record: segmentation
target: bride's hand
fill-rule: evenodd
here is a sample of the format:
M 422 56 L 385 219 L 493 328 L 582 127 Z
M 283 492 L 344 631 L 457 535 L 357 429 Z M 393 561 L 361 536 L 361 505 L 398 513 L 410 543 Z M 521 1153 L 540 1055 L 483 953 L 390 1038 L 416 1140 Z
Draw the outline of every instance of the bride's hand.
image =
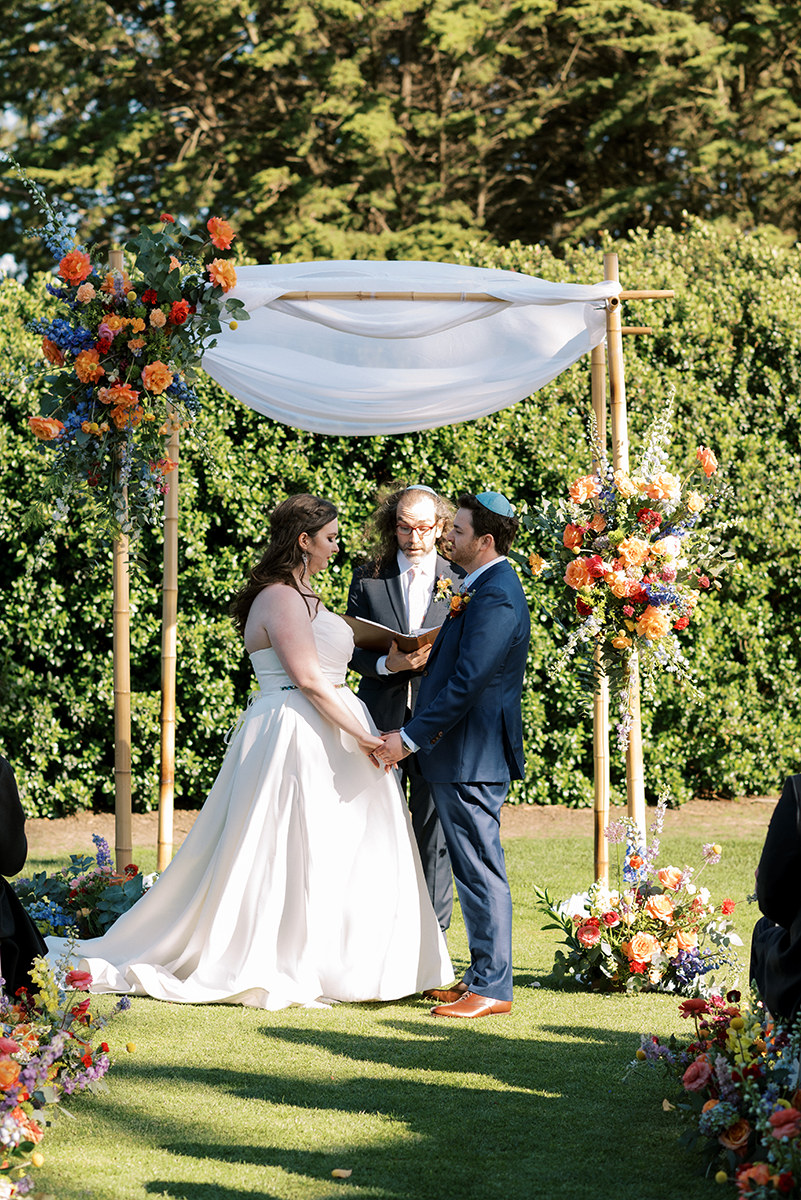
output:
M 377 768 L 383 767 L 385 771 L 391 769 L 378 761 L 375 755 L 375 751 L 383 745 L 382 739 L 366 731 L 358 739 L 359 749 L 364 753 Z

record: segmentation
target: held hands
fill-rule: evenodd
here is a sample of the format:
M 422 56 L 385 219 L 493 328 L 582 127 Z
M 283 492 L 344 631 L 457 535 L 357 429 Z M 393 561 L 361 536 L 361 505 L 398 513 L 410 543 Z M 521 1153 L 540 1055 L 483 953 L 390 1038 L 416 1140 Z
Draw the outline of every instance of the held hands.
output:
M 390 769 L 390 764 L 386 764 L 379 760 L 376 752 L 384 746 L 382 738 L 365 730 L 364 734 L 357 739 L 361 751 L 366 755 L 376 768 L 384 768 L 385 772 Z
M 388 768 L 408 756 L 411 752 L 406 746 L 397 731 L 382 734 L 382 746 L 375 751 L 375 757 Z
M 404 671 L 420 671 L 425 666 L 433 644 L 426 644 L 415 650 L 405 653 L 398 648 L 397 642 L 393 640 L 386 657 L 386 664 L 387 670 L 393 673 Z

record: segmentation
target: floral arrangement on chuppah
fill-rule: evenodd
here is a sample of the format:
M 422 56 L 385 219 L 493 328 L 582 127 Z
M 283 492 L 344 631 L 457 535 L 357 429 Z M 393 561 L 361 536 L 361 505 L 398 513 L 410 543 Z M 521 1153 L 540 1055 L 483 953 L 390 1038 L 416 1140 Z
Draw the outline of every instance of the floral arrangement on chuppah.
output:
M 242 302 L 225 296 L 237 282 L 233 261 L 218 254 L 230 248 L 236 234 L 226 221 L 212 216 L 205 222 L 206 236 L 196 234 L 169 213 L 163 213 L 157 228 L 145 227 L 125 244 L 129 265 L 114 271 L 101 262 L 95 248 L 76 245 L 73 229 L 21 167 L 9 159 L 47 221 L 39 234 L 57 261 L 57 281 L 47 286 L 57 313 L 30 326 L 40 337 L 46 371 L 40 413 L 29 418 L 31 430 L 50 457 L 44 494 L 55 502 L 54 517 L 63 519 L 74 507 L 97 519 L 105 532 L 133 534 L 158 519 L 160 502 L 175 464 L 166 455 L 165 442 L 175 427 L 188 429 L 198 416 L 199 406 L 193 387 L 203 350 L 213 345 L 224 319 L 235 328 L 233 316 L 248 319 Z
M 717 1183 L 735 1182 L 739 1200 L 801 1200 L 801 1023 L 788 1024 L 773 1018 L 755 996 L 742 1003 L 738 991 L 684 1001 L 678 1012 L 694 1026 L 686 1041 L 671 1037 L 666 1042 L 651 1034 L 643 1035 L 635 1061 L 663 1069 L 676 1087 L 675 1104 L 666 1099 L 662 1107 L 678 1109 L 686 1124 L 679 1143 L 702 1154 L 709 1174 L 715 1171 Z
M 712 449 L 699 445 L 694 462 L 683 478 L 669 469 L 667 447 L 672 419 L 672 401 L 654 422 L 641 461 L 631 474 L 612 468 L 592 426 L 589 441 L 598 469 L 571 482 L 566 499 L 550 502 L 524 517 L 526 527 L 539 535 L 538 549 L 528 556 L 510 552 L 531 577 L 560 584 L 560 598 L 552 618 L 568 635 L 550 673 L 557 676 L 571 661 L 589 693 L 593 694 L 600 676 L 609 679 L 611 706 L 617 710 L 617 736 L 622 751 L 627 747 L 631 723 L 632 653 L 638 651 L 646 695 L 665 671 L 694 687 L 680 641 L 701 603 L 721 585 L 720 577 L 734 556 L 722 548 L 722 526 L 718 513 L 726 489 L 715 481 L 719 465 Z
M 549 920 L 543 928 L 562 931 L 567 953 L 557 949 L 551 977 L 556 984 L 568 981 L 595 990 L 675 992 L 688 995 L 712 993 L 716 985 L 716 973 L 737 967 L 730 947 L 742 945 L 730 919 L 736 903 L 728 898 L 715 906 L 709 889 L 697 882 L 704 869 L 720 861 L 721 846 L 711 843 L 702 846 L 700 868 L 658 865 L 659 842 L 667 801 L 663 798 L 658 805 L 647 844 L 643 844 L 636 823 L 629 818 L 611 822 L 604 832 L 617 851 L 617 880 L 614 887 L 599 879 L 587 891 L 560 903 L 551 899 L 546 889 L 535 888 L 538 904 Z
M 35 959 L 31 974 L 36 990 L 20 989 L 12 1000 L 0 992 L 0 1197 L 8 1198 L 29 1193 L 34 1184 L 27 1170 L 43 1165 L 44 1156 L 38 1148 L 46 1129 L 58 1115 L 63 1098 L 83 1090 L 96 1091 L 105 1085 L 104 1078 L 111 1065 L 109 1044 L 101 1039 L 110 1019 L 130 1007 L 130 999 L 122 996 L 107 1018 L 91 1012 L 91 1000 L 87 993 L 92 978 L 87 972 L 54 970 L 45 959 Z

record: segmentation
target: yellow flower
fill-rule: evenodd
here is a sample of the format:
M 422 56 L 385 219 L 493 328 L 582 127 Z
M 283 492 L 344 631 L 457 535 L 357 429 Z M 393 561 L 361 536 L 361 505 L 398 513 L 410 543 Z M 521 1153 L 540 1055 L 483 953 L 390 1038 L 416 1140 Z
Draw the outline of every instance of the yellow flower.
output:
M 616 649 L 623 649 L 631 647 L 632 643 L 632 639 L 628 637 L 622 632 L 618 632 L 618 634 L 611 639 L 611 645 Z
M 700 513 L 703 509 L 705 505 L 705 499 L 698 491 L 691 491 L 687 497 L 687 508 L 690 513 Z
M 528 565 L 532 575 L 536 577 L 541 573 L 545 563 L 545 561 L 542 557 L 535 553 L 530 553 L 528 560 Z

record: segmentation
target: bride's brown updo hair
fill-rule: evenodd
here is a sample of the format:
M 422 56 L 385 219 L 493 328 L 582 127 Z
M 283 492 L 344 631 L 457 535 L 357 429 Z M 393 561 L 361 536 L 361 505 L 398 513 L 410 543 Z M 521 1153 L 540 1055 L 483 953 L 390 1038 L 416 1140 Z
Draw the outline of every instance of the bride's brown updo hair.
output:
M 303 553 L 297 539 L 305 532 L 312 538 L 325 526 L 337 517 L 337 509 L 329 500 L 307 494 L 299 494 L 288 498 L 275 507 L 269 519 L 270 540 L 259 562 L 250 570 L 247 581 L 233 599 L 229 611 L 237 630 L 243 636 L 248 615 L 254 599 L 266 585 L 279 582 L 291 586 L 308 600 L 299 587 L 293 571 L 301 564 Z

